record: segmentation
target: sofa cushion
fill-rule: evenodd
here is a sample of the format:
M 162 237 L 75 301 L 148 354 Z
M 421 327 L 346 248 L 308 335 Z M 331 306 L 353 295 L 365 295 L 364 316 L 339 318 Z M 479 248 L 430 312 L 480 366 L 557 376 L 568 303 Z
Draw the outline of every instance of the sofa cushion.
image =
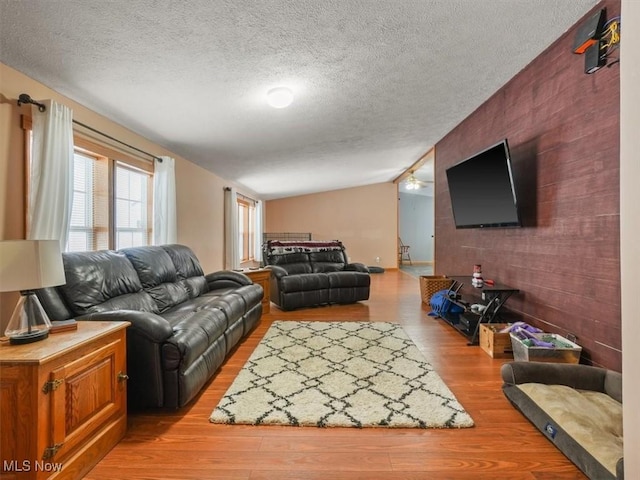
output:
M 145 312 L 158 313 L 158 308 L 154 301 L 148 294 L 142 290 L 141 291 L 134 293 L 119 295 L 109 299 L 97 305 L 91 307 L 86 311 L 89 313 L 97 313 L 124 310 L 142 311 Z
M 307 253 L 301 253 L 292 253 L 281 255 L 275 255 L 269 258 L 269 265 L 274 265 L 282 267 L 290 274 L 294 275 L 299 274 L 312 273 L 312 268 L 309 261 L 309 257 Z
M 66 279 L 66 284 L 60 287 L 60 291 L 69 307 L 76 316 L 106 311 L 127 309 L 157 313 L 158 307 L 152 298 L 143 289 L 136 271 L 131 263 L 124 254 L 112 251 L 97 251 L 93 252 L 67 252 L 63 254 L 63 261 Z
M 346 265 L 346 259 L 342 250 L 331 250 L 327 251 L 309 253 L 309 259 L 312 264 L 313 272 L 332 272 L 344 270 Z
M 339 288 L 362 287 L 366 287 L 370 286 L 370 277 L 368 273 L 351 271 L 342 271 L 338 272 L 331 272 L 327 274 L 329 285 L 331 289 Z
M 262 288 L 259 284 L 253 284 L 249 285 L 246 285 L 232 289 L 228 288 L 223 288 L 209 291 L 200 298 L 208 302 L 214 302 L 217 297 L 226 298 L 230 295 L 240 296 L 244 304 L 244 313 L 250 309 L 250 307 L 262 301 L 263 293 L 264 292 Z
M 222 312 L 218 310 L 205 310 L 190 312 L 175 312 L 166 317 L 173 325 L 173 334 L 162 347 L 164 365 L 165 369 L 170 370 L 178 368 L 185 370 L 201 356 L 209 347 L 213 343 L 223 335 L 226 328 L 227 321 Z
M 177 305 L 160 314 L 163 317 L 170 313 L 180 311 L 182 310 L 187 311 L 194 311 L 202 309 L 207 307 L 211 303 L 208 297 L 204 296 L 200 296 L 189 300 L 183 303 Z
M 329 287 L 329 280 L 326 274 L 310 273 L 308 274 L 304 274 L 285 276 L 280 279 L 280 290 L 287 293 L 298 292 L 304 292 L 316 290 L 327 290 Z
M 153 246 L 135 247 L 121 250 L 133 265 L 141 282 L 143 288 L 155 301 L 160 312 L 164 311 L 189 299 L 189 294 L 185 285 L 179 282 L 176 268 L 170 256 L 162 247 Z
M 195 298 L 208 291 L 208 285 L 199 261 L 195 254 L 189 247 L 182 245 L 164 245 L 160 247 L 165 250 L 170 257 L 176 269 L 177 276 L 179 281 L 187 291 L 190 298 Z
M 551 385 L 535 383 L 526 383 L 515 386 L 527 396 L 583 448 L 615 477 L 617 463 L 623 455 L 622 404 L 618 402 L 605 393 L 587 390 L 579 390 L 563 385 Z
M 245 304 L 245 312 L 249 311 L 253 305 L 261 303 L 263 297 L 264 291 L 261 285 L 257 284 L 248 285 L 242 286 L 236 289 L 234 293 L 241 296 Z
M 42 306 L 48 315 L 50 319 L 56 321 L 69 319 L 75 317 L 74 312 L 70 310 L 65 301 L 63 296 L 61 286 L 49 287 L 36 290 L 36 294 Z
M 227 321 L 227 329 L 233 323 L 244 315 L 247 309 L 243 297 L 235 293 L 231 293 L 223 296 L 216 296 L 208 297 L 207 305 L 203 308 L 221 310 L 224 314 Z

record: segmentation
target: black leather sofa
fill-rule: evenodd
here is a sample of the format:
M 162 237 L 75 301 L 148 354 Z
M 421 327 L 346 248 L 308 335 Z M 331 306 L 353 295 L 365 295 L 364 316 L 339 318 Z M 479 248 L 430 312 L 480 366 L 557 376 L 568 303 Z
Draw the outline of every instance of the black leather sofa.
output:
M 119 251 L 103 251 L 62 254 L 67 284 L 35 291 L 51 320 L 127 321 L 132 323 L 127 332 L 128 405 L 133 408 L 162 407 L 178 408 L 186 405 L 212 376 L 232 349 L 259 322 L 262 312 L 263 289 L 241 273 L 225 271 L 205 275 L 193 250 L 181 245 L 166 245 L 123 249 Z
M 263 262 L 271 271 L 271 301 L 284 310 L 291 310 L 299 308 L 329 304 L 349 304 L 368 299 L 370 292 L 370 279 L 368 268 L 360 263 L 349 263 L 344 246 L 341 241 L 291 241 L 269 240 L 263 244 Z

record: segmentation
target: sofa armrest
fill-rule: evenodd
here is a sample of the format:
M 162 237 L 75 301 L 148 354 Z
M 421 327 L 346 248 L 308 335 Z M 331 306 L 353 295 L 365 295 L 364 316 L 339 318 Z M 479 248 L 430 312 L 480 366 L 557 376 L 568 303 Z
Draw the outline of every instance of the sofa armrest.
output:
M 131 323 L 127 331 L 127 373 L 130 379 L 128 383 L 127 392 L 128 407 L 133 409 L 164 406 L 164 386 L 162 360 L 162 345 L 173 335 L 173 331 L 168 321 L 155 313 L 127 310 L 120 310 L 87 314 L 75 319 L 78 320 L 103 321 L 127 321 Z
M 345 271 L 356 271 L 360 272 L 369 273 L 369 271 L 368 267 L 361 263 L 350 263 L 345 265 Z
M 271 265 L 267 267 L 269 268 L 267 269 L 271 270 L 271 276 L 276 278 L 279 279 L 283 277 L 288 275 L 288 274 L 287 270 L 282 267 L 275 265 Z
M 532 362 L 516 362 L 505 363 L 501 368 L 501 374 L 505 385 L 513 385 L 525 383 L 537 383 L 569 386 L 575 389 L 596 391 L 608 393 L 605 389 L 605 381 L 608 371 L 602 368 L 585 365 L 575 364 Z
M 227 270 L 223 270 L 207 274 L 205 277 L 208 284 L 209 290 L 215 290 L 224 288 L 245 286 L 253 284 L 253 281 L 247 276 L 240 272 Z
M 127 321 L 131 323 L 129 330 L 133 330 L 141 336 L 154 343 L 162 343 L 174 333 L 168 321 L 160 316 L 150 312 L 145 312 L 130 310 L 118 310 L 116 311 L 110 311 L 88 314 L 75 318 L 79 321 Z

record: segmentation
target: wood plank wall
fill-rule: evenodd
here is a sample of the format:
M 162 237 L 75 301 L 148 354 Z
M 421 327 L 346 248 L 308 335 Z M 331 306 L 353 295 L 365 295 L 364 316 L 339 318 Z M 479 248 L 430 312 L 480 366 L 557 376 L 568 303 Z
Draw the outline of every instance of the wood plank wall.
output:
M 564 335 L 572 332 L 583 347 L 583 362 L 621 371 L 620 251 L 619 246 L 619 109 L 620 93 L 619 66 L 606 67 L 590 75 L 584 74 L 584 57 L 571 53 L 576 27 L 574 26 L 436 145 L 435 175 L 436 189 L 435 223 L 436 227 L 435 265 L 438 274 L 471 274 L 475 263 L 481 263 L 484 276 L 520 289 L 521 293 L 509 300 L 506 306 L 518 317 L 547 331 Z M 455 229 L 445 174 L 445 169 L 504 138 L 509 141 L 524 227 L 513 229 Z M 608 19 L 620 13 L 620 1 L 606 0 L 596 8 L 606 7 Z

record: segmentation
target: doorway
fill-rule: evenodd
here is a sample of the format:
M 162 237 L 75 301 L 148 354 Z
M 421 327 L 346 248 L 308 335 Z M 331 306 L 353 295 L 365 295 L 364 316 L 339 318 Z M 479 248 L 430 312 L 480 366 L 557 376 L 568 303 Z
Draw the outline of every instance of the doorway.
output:
M 399 251 L 398 265 L 400 269 L 414 276 L 427 275 L 432 275 L 434 270 L 435 211 L 434 198 L 434 155 L 427 155 L 425 161 L 414 170 L 410 170 L 406 176 L 398 184 L 398 246 L 401 242 L 408 247 L 408 255 L 401 256 Z

